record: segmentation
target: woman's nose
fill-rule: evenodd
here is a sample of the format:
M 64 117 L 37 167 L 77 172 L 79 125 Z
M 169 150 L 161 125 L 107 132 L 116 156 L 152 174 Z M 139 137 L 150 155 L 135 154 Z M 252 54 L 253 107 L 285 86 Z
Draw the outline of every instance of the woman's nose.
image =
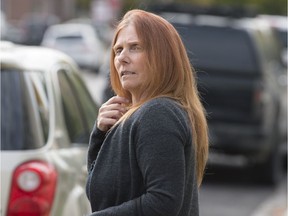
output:
M 118 60 L 123 63 L 129 63 L 130 62 L 128 53 L 124 48 L 118 56 Z

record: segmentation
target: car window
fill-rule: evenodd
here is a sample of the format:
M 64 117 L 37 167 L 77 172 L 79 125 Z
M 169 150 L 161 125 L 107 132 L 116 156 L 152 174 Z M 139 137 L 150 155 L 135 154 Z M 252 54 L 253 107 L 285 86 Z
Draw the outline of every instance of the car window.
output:
M 287 48 L 287 39 L 288 35 L 287 34 L 287 30 L 275 29 L 275 31 L 280 40 L 283 47 Z
M 56 44 L 71 44 L 76 43 L 83 42 L 83 37 L 80 35 L 68 35 L 66 36 L 61 36 L 56 38 Z
M 91 113 L 96 110 L 94 110 L 89 97 L 87 96 L 88 92 L 85 92 L 82 88 L 82 84 L 78 81 L 73 78 L 73 75 L 66 70 L 60 70 L 58 73 L 63 109 L 65 121 L 68 132 L 69 137 L 72 143 L 83 143 L 88 144 L 89 138 L 93 123 L 90 123 L 95 120 L 96 116 Z
M 257 42 L 257 47 L 259 51 L 259 56 L 262 61 L 263 65 L 265 65 L 265 69 L 271 67 L 270 70 L 273 71 L 282 73 L 286 71 L 279 69 L 284 66 L 282 61 L 281 60 L 281 46 L 274 32 L 269 29 L 264 30 L 259 31 L 261 30 L 254 31 L 254 36 L 256 44 Z
M 241 72 L 246 73 L 253 73 L 258 71 L 259 66 L 255 51 L 247 32 L 230 28 L 210 26 L 192 26 L 180 24 L 174 24 L 182 38 L 192 64 L 193 64 L 196 69 L 207 69 L 217 71 Z
M 44 78 L 42 74 L 38 72 L 23 72 L 15 70 L 8 70 L 2 69 L 1 74 L 1 150 L 24 150 L 40 148 L 45 145 L 45 141 L 48 136 L 49 114 L 47 94 L 46 95 Z
M 72 77 L 74 78 L 73 80 L 75 88 L 77 92 L 77 95 L 79 99 L 81 108 L 83 109 L 83 116 L 86 123 L 88 125 L 89 131 L 91 131 L 95 122 L 95 120 L 98 114 L 98 110 L 99 108 L 95 103 L 84 83 L 82 79 L 78 76 L 76 74 Z

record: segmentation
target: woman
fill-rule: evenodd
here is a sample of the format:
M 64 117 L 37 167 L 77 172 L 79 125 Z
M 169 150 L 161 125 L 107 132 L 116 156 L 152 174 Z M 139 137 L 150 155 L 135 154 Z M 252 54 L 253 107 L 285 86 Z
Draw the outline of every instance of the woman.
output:
M 111 85 L 117 96 L 113 97 L 101 106 L 96 124 L 91 135 L 88 154 L 88 165 L 89 175 L 87 183 L 87 195 L 91 204 L 93 216 L 185 216 L 199 215 L 198 204 L 198 188 L 201 184 L 208 153 L 207 125 L 204 111 L 197 92 L 194 74 L 182 42 L 174 27 L 162 18 L 151 13 L 140 10 L 131 10 L 123 17 L 116 30 L 112 45 L 111 62 Z

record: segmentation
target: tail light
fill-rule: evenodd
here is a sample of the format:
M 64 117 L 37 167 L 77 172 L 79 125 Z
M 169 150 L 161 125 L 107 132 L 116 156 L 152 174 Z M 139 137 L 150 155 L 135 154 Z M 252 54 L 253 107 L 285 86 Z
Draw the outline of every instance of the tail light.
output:
M 25 163 L 18 166 L 13 175 L 9 202 L 7 216 L 48 216 L 50 213 L 54 197 L 56 186 L 57 177 L 57 173 L 54 167 L 46 162 L 40 161 L 30 161 Z
M 257 104 L 261 103 L 263 99 L 263 95 L 264 91 L 263 93 L 263 88 L 259 87 L 255 89 L 254 92 L 254 102 Z
M 253 116 L 257 118 L 261 117 L 263 113 L 263 104 L 265 97 L 265 93 L 263 87 L 259 82 L 255 87 L 254 89 L 253 96 Z

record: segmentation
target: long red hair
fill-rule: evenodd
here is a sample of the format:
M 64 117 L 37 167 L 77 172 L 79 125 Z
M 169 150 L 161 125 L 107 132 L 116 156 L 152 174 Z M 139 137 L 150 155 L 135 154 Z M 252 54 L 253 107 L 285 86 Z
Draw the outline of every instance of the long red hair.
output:
M 120 120 L 126 119 L 138 108 L 145 102 L 154 98 L 163 96 L 172 98 L 178 101 L 188 113 L 192 127 L 193 141 L 195 148 L 198 187 L 202 181 L 208 156 L 208 131 L 205 111 L 202 105 L 197 88 L 197 84 L 195 78 L 195 72 L 188 58 L 186 50 L 178 33 L 170 23 L 161 17 L 152 13 L 141 10 L 135 9 L 128 11 L 118 25 L 112 43 L 112 47 L 115 45 L 119 32 L 128 25 L 133 24 L 135 28 L 139 38 L 143 45 L 147 55 L 147 64 L 149 68 L 149 82 L 145 83 L 145 97 L 137 104 L 133 104 L 131 108 Z M 118 74 L 114 65 L 115 54 L 111 51 L 110 67 L 111 85 L 116 94 L 127 98 L 131 100 L 131 93 L 122 88 Z

